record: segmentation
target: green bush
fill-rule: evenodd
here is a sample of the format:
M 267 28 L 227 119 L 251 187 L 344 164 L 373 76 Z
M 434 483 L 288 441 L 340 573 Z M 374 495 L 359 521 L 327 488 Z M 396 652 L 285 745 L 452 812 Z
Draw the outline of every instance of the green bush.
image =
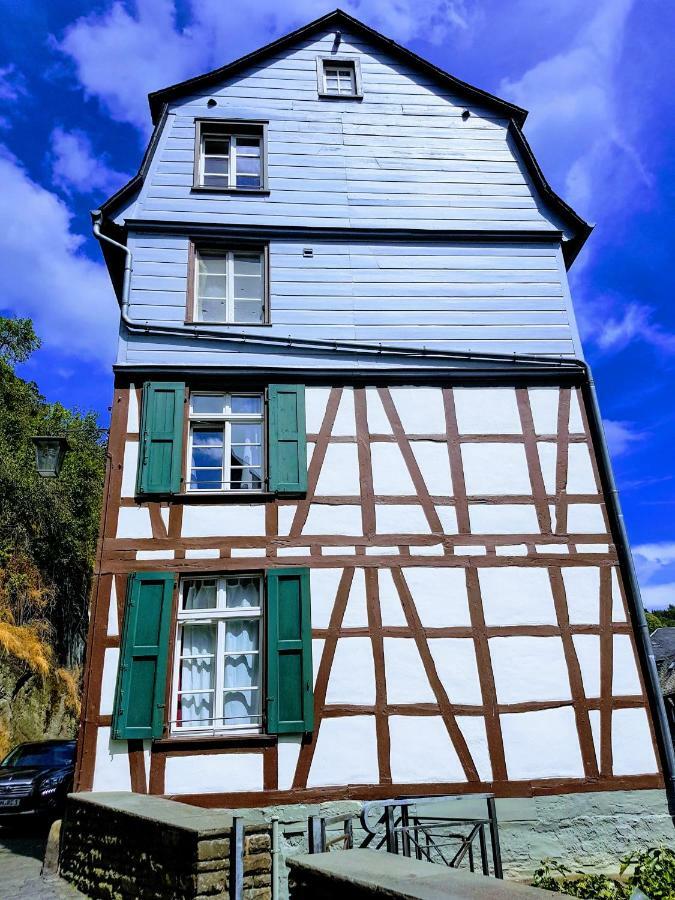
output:
M 541 867 L 536 870 L 532 884 L 538 888 L 579 898 L 596 898 L 600 900 L 628 900 L 634 889 L 639 889 L 650 900 L 675 900 L 675 851 L 665 848 L 652 848 L 630 854 L 621 859 L 618 879 L 604 875 L 574 872 L 563 865 L 551 860 L 544 860 Z

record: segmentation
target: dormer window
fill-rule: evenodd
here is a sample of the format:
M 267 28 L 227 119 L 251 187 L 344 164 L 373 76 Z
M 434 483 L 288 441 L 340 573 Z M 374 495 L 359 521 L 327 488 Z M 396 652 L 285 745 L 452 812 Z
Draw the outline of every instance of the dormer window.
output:
M 318 92 L 320 97 L 329 98 L 362 98 L 360 71 L 357 59 L 338 59 L 329 57 L 317 59 Z
M 196 125 L 195 171 L 194 187 L 214 191 L 259 191 L 265 189 L 265 144 L 264 123 L 230 122 L 197 120 Z

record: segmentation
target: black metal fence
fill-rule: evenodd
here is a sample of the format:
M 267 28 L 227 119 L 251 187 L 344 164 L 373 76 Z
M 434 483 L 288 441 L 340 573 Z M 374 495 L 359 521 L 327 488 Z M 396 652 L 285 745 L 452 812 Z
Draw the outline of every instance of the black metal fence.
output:
M 490 794 L 471 795 L 472 800 L 483 800 L 486 805 L 486 815 L 481 817 L 454 817 L 428 815 L 426 806 L 468 799 L 464 795 L 365 802 L 360 815 L 356 813 L 329 817 L 310 816 L 308 820 L 308 841 L 310 853 L 326 852 L 335 849 L 371 848 L 457 868 L 464 865 L 473 873 L 479 868 L 483 874 L 503 878 L 500 845 L 494 795 Z

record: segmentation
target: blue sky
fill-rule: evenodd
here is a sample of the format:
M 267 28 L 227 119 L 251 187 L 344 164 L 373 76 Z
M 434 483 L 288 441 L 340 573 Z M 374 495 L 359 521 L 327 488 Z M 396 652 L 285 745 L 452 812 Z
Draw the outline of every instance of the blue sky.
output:
M 531 110 L 525 131 L 552 186 L 597 228 L 571 271 L 571 285 L 587 356 L 593 367 L 646 606 L 675 604 L 675 474 L 673 470 L 675 338 L 673 261 L 675 257 L 675 93 L 672 89 L 675 24 L 675 5 L 669 0 L 444 0 L 351 0 L 343 8 L 453 74 Z M 260 0 L 235 5 L 219 0 L 58 0 L 2 0 L 4 26 L 0 35 L 0 308 L 4 313 L 32 316 L 44 347 L 24 369 L 48 398 L 84 409 L 95 408 L 106 425 L 117 324 L 116 307 L 97 244 L 91 236 L 89 212 L 136 171 L 150 130 L 146 93 L 216 67 L 330 10 L 331 2 Z

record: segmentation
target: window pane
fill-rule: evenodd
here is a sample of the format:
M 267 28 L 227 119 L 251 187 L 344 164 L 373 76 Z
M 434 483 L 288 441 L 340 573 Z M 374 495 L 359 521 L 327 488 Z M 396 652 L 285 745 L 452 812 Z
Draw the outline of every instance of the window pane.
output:
M 234 300 L 234 322 L 241 323 L 262 324 L 264 320 L 264 305 L 262 299 L 254 300 Z
M 262 277 L 238 276 L 235 275 L 234 284 L 234 295 L 236 299 L 250 300 L 255 299 L 259 300 L 262 298 L 263 288 Z
M 259 691 L 224 692 L 223 703 L 223 713 L 225 724 L 234 725 L 259 725 Z
M 226 590 L 226 604 L 227 608 L 238 608 L 242 607 L 255 608 L 260 607 L 261 603 L 261 583 L 259 578 L 242 578 L 238 579 L 228 579 Z
M 233 445 L 245 445 L 260 444 L 262 440 L 262 425 L 257 423 L 233 423 L 231 427 L 231 441 Z M 252 460 L 246 460 L 246 462 L 252 462 Z
M 197 694 L 182 694 L 179 699 L 178 710 L 178 721 L 180 726 L 187 727 L 212 726 L 214 724 L 213 719 L 213 712 L 214 692 Z
M 257 687 L 259 682 L 259 654 L 242 654 L 240 655 L 226 656 L 224 663 L 224 684 L 225 688 L 244 688 Z
M 225 298 L 227 291 L 227 280 L 225 274 L 211 275 L 200 274 L 198 292 L 200 297 L 207 298 Z
M 197 414 L 222 414 L 224 410 L 225 394 L 199 395 L 195 394 L 191 399 L 192 411 Z
M 262 397 L 259 395 L 248 396 L 232 395 L 231 400 L 231 410 L 233 414 L 262 414 Z
M 262 273 L 262 257 L 258 254 L 234 254 L 234 272 L 235 276 L 256 276 L 261 277 Z
M 192 454 L 192 466 L 196 468 L 222 468 L 223 454 L 223 449 L 215 447 L 207 447 L 203 448 L 195 447 Z
M 200 274 L 225 274 L 227 262 L 225 256 L 217 256 L 213 255 L 199 254 L 198 259 L 198 270 Z
M 237 156 L 237 175 L 259 175 L 260 171 L 260 161 L 259 157 Z
M 259 138 L 253 138 L 237 137 L 237 155 L 239 156 L 243 155 L 250 156 L 259 156 L 261 143 Z
M 214 578 L 213 580 L 190 580 L 184 582 L 183 593 L 183 609 L 187 610 L 204 609 L 212 609 L 217 607 L 217 583 Z
M 204 160 L 204 174 L 214 176 L 227 176 L 229 172 L 229 162 L 228 158 L 214 157 L 206 157 Z
M 260 468 L 262 464 L 262 449 L 261 446 L 233 445 L 231 449 L 231 465 L 233 469 L 244 467 L 249 467 Z
M 222 477 L 222 469 L 191 469 L 190 484 L 191 489 L 200 490 L 219 490 L 223 488 Z
M 223 432 L 222 427 L 212 428 L 200 426 L 195 426 L 193 429 L 193 446 L 206 447 L 222 447 L 223 443 Z
M 229 153 L 229 145 L 230 141 L 228 137 L 221 138 L 209 137 L 205 137 L 204 142 L 204 151 L 206 155 L 223 155 L 227 156 Z
M 226 653 L 234 653 L 252 651 L 257 651 L 259 647 L 258 635 L 259 631 L 259 619 L 234 619 L 226 621 L 225 649 Z M 240 588 L 240 592 L 243 594 L 244 590 Z
M 220 299 L 214 299 L 200 298 L 198 304 L 198 320 L 204 322 L 222 322 L 226 320 L 226 302 L 224 298 Z
M 227 175 L 223 176 L 219 175 L 218 176 L 214 175 L 204 174 L 202 181 L 203 186 L 221 188 L 227 188 L 229 185 L 229 179 Z
M 261 490 L 263 485 L 262 474 L 262 469 L 247 468 L 241 469 L 232 467 L 230 478 L 230 486 L 231 490 Z
M 216 624 L 198 624 L 186 623 L 182 626 L 181 645 L 181 655 L 193 657 L 209 657 L 211 662 L 215 653 L 216 639 Z M 211 663 L 208 659 L 204 667 L 200 671 L 204 672 L 207 683 L 199 684 L 192 682 L 186 685 L 181 682 L 181 689 L 191 690 L 206 689 L 211 687 L 210 677 L 213 673 Z

